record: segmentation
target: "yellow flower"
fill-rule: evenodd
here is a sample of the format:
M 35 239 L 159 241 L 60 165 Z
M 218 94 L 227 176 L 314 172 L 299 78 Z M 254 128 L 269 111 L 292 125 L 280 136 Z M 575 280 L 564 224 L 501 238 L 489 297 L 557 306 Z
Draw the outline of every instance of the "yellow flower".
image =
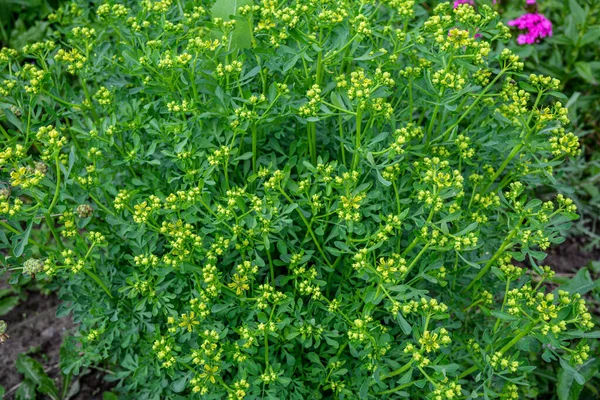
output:
M 244 291 L 249 289 L 248 278 L 246 275 L 242 275 L 235 273 L 232 278 L 232 282 L 228 284 L 229 287 L 236 290 L 236 295 L 241 295 Z
M 198 325 L 199 323 L 200 322 L 195 319 L 195 311 L 194 313 L 193 311 L 188 314 L 182 314 L 181 317 L 181 321 L 179 324 L 179 326 L 188 330 L 188 332 L 192 332 L 194 326 Z

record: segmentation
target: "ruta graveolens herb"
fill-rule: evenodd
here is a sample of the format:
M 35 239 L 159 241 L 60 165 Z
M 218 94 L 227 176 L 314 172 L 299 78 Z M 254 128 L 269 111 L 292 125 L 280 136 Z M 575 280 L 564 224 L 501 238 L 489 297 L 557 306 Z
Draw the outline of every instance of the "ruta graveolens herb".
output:
M 552 180 L 553 168 L 578 150 L 577 138 L 563 128 L 568 122 L 556 79 L 537 75 L 521 77 L 522 62 L 508 48 L 494 55 L 490 48 L 511 35 L 488 6 L 439 4 L 429 18 L 411 1 L 286 1 L 196 3 L 146 0 L 124 4 L 69 5 L 51 16 L 57 39 L 2 52 L 3 82 L 2 221 L 10 269 L 60 284 L 61 314 L 72 313 L 80 332 L 66 344 L 63 371 L 77 373 L 82 367 L 105 360 L 111 364 L 118 387 L 126 398 L 285 399 L 330 398 L 419 398 L 448 399 L 480 396 L 514 398 L 536 390 L 538 370 L 551 372 L 559 364 L 581 383 L 586 379 L 576 369 L 588 359 L 591 316 L 581 296 L 545 286 L 553 270 L 541 265 L 544 253 L 577 216 L 572 201 L 562 196 L 544 203 L 523 193 L 541 182 Z

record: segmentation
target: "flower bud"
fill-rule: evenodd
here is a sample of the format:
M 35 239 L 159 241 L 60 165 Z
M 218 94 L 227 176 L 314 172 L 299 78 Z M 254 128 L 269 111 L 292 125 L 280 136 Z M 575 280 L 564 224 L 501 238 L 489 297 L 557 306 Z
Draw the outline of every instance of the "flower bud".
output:
M 86 204 L 81 204 L 76 208 L 76 212 L 80 219 L 81 218 L 85 218 L 90 217 L 93 213 L 94 210 L 90 205 Z
M 45 163 L 41 162 L 35 162 L 35 171 L 41 172 L 41 173 L 45 175 L 47 172 L 48 171 L 48 167 Z
M 17 118 L 20 118 L 22 115 L 22 111 L 17 107 L 13 105 L 13 106 L 10 107 L 10 109 Z
M 11 190 L 10 187 L 2 187 L 4 188 L 0 188 L 0 199 L 8 199 L 8 196 L 9 198 L 11 194 Z
M 29 258 L 31 259 L 26 260 L 24 264 L 23 265 L 23 273 L 27 275 L 34 277 L 34 276 L 42 271 L 44 266 L 44 262 L 41 260 L 33 258 Z
M 7 325 L 5 321 L 1 320 L 0 321 L 0 343 L 2 343 L 8 339 L 10 337 L 5 333 L 7 329 Z

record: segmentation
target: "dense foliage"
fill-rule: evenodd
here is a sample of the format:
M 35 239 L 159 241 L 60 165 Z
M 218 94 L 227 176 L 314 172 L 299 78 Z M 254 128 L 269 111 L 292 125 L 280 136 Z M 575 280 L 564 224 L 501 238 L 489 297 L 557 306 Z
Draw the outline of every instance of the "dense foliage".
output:
M 28 45 L 21 51 L 1 50 L 3 129 L 1 202 L 2 247 L 17 282 L 24 275 L 51 279 L 60 286 L 63 314 L 72 313 L 81 333 L 66 344 L 63 371 L 76 373 L 84 366 L 108 359 L 120 389 L 127 398 L 435 398 L 515 398 L 552 392 L 558 376 L 561 391 L 576 396 L 590 377 L 588 339 L 597 337 L 585 301 L 578 295 L 545 285 L 553 271 L 543 264 L 546 250 L 577 217 L 572 200 L 560 195 L 547 203 L 528 196 L 529 189 L 553 181 L 553 168 L 579 152 L 577 137 L 565 129 L 569 121 L 558 79 L 521 73 L 524 63 L 511 51 L 496 44 L 510 37 L 509 30 L 489 6 L 440 4 L 429 14 L 410 0 L 358 1 L 331 0 L 210 2 L 144 1 L 119 4 L 70 3 L 51 16 L 57 39 Z
M 598 188 L 600 180 L 600 158 L 597 151 L 600 141 L 600 126 L 598 118 L 600 111 L 600 46 L 596 45 L 600 37 L 600 0 L 550 0 L 537 2 L 524 1 L 483 1 L 501 13 L 503 21 L 507 22 L 520 18 L 526 13 L 537 13 L 546 17 L 552 23 L 552 36 L 537 40 L 533 45 L 517 45 L 517 39 L 513 38 L 510 46 L 525 62 L 524 70 L 549 75 L 561 80 L 560 90 L 570 98 L 566 103 L 575 134 L 582 137 L 584 153 L 566 166 L 562 166 L 557 187 L 561 190 L 570 193 L 578 206 L 582 217 L 571 232 L 578 235 L 585 234 L 597 248 L 600 243 L 600 192 Z

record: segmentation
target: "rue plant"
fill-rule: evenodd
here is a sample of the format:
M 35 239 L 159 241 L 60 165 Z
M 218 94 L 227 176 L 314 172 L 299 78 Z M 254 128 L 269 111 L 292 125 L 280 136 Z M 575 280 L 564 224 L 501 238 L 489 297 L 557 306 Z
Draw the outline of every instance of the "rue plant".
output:
M 577 138 L 567 130 L 568 119 L 556 78 L 521 74 L 523 63 L 508 49 L 491 51 L 511 35 L 491 7 L 441 3 L 429 15 L 411 0 L 360 1 L 328 0 L 210 2 L 142 0 L 121 3 L 72 2 L 48 17 L 55 31 L 54 40 L 1 51 L 2 80 L 1 245 L 14 281 L 25 275 L 54 281 L 64 302 L 59 314 L 72 314 L 79 331 L 65 344 L 63 372 L 76 373 L 89 364 L 108 362 L 123 398 L 284 399 L 333 398 L 514 398 L 546 391 L 559 370 L 582 386 L 590 339 L 597 338 L 586 303 L 579 295 L 548 285 L 554 271 L 543 263 L 545 252 L 577 216 L 572 200 L 560 195 L 546 203 L 527 195 L 532 187 L 553 180 L 553 168 L 579 151 Z

